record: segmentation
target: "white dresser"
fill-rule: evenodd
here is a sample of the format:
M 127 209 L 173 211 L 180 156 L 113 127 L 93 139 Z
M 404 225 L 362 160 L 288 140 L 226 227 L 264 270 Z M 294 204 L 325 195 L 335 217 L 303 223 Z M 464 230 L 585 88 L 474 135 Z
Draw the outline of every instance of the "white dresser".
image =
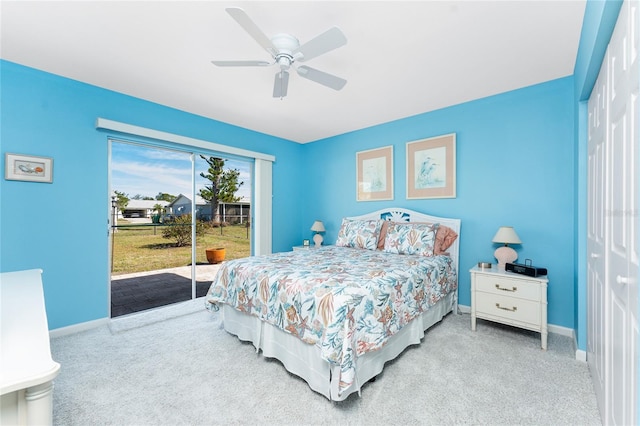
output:
M 49 334 L 41 275 L 43 270 L 36 269 L 24 271 L 0 273 L 0 400 L 0 425 L 52 425 L 52 402 L 53 380 L 58 374 L 60 365 L 51 358 Z
M 475 266 L 470 270 L 471 278 L 471 329 L 476 331 L 476 319 L 480 318 L 538 332 L 541 334 L 541 348 L 547 350 L 547 290 L 548 280 L 546 276 L 533 277 L 499 270 L 495 267 L 486 269 Z

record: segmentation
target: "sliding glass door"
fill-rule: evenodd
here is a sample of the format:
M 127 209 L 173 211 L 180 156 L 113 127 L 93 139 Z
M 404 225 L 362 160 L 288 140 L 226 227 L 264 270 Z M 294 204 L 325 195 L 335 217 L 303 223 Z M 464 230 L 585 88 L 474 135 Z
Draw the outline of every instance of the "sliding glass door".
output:
M 224 260 L 250 256 L 251 250 L 251 174 L 252 164 L 247 161 L 226 158 L 216 153 L 201 153 L 194 154 L 194 164 L 195 194 L 194 198 L 196 242 L 193 246 L 195 263 L 196 298 L 204 296 L 220 265 Z
M 249 256 L 251 236 L 251 162 L 227 158 L 211 152 L 197 152 L 120 140 L 110 139 L 110 199 L 111 307 L 111 318 L 204 296 L 222 260 Z

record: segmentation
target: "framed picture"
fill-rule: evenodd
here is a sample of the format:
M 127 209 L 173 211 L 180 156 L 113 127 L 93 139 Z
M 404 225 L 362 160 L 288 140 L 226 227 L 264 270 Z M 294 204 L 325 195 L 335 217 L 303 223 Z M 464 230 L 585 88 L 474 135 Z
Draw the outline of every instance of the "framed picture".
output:
M 371 150 L 356 152 L 357 192 L 357 201 L 393 200 L 393 146 L 389 146 Z
M 5 180 L 15 180 L 37 182 L 52 183 L 53 173 L 53 159 L 48 157 L 40 157 L 6 153 L 5 158 Z
M 310 244 L 310 240 L 308 239 L 303 239 L 303 245 L 304 247 L 308 247 Z
M 456 135 L 453 133 L 441 136 L 410 142 L 406 144 L 407 154 L 407 199 L 446 198 L 456 198 Z

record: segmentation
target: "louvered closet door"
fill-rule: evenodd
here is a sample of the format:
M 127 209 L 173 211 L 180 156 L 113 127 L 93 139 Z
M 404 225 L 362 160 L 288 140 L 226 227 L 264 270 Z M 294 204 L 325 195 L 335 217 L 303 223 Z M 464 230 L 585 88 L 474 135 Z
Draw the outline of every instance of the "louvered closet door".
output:
M 587 359 L 593 379 L 597 399 L 604 402 L 606 398 L 606 355 L 605 309 L 608 304 L 604 302 L 609 291 L 606 287 L 605 262 L 606 241 L 605 236 L 607 225 L 605 189 L 606 179 L 605 180 L 607 120 L 606 96 L 607 82 L 607 63 L 605 59 L 588 104 L 589 127 L 588 132 L 588 183 L 587 248 L 588 253 L 587 266 L 588 302 L 588 336 Z

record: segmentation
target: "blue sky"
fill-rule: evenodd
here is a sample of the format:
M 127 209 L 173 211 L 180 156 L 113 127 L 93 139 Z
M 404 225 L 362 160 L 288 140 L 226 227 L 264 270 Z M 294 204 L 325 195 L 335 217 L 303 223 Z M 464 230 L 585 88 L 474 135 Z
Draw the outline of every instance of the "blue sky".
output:
M 191 161 L 188 153 L 113 141 L 112 145 L 111 160 L 111 190 L 123 192 L 131 197 L 138 195 L 154 197 L 160 192 L 168 193 L 176 196 L 181 193 L 190 197 L 191 191 Z M 244 182 L 237 194 L 248 201 L 251 196 L 251 186 L 250 163 L 236 160 L 225 159 L 225 169 L 237 169 L 241 172 L 239 180 Z M 198 176 L 201 171 L 207 172 L 208 164 L 196 154 L 196 192 L 210 181 Z

